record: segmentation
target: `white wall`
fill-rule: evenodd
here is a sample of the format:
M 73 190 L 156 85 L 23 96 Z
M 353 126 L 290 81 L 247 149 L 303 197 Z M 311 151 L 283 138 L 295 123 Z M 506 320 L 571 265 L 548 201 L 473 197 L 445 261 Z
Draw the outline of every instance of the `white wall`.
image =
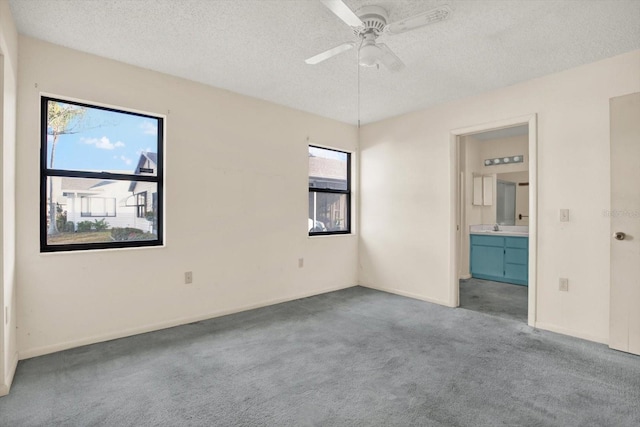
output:
M 16 333 L 16 287 L 15 248 L 16 243 L 15 222 L 15 192 L 16 110 L 18 52 L 18 35 L 11 14 L 8 2 L 2 1 L 0 5 L 0 57 L 0 94 L 2 98 L 0 132 L 0 161 L 2 168 L 0 175 L 0 289 L 0 340 L 0 396 L 8 393 L 18 360 L 18 353 Z
M 450 275 L 452 215 L 453 186 L 451 169 L 455 166 L 450 141 L 451 130 L 538 113 L 538 219 L 537 312 L 536 327 L 607 343 L 609 318 L 609 220 L 601 214 L 610 204 L 609 129 L 609 98 L 640 91 L 640 50 L 601 61 L 473 97 L 368 125 L 361 128 L 361 171 L 360 284 L 445 304 L 450 302 L 449 285 L 455 281 Z M 560 223 L 557 216 L 560 208 L 571 208 L 571 223 Z M 572 284 L 569 292 L 558 292 L 558 277 L 568 277 Z
M 18 116 L 17 210 L 18 222 L 17 266 L 20 282 L 18 341 L 21 359 L 87 343 L 122 336 L 355 285 L 357 281 L 357 239 L 355 235 L 308 238 L 307 232 L 308 168 L 307 140 L 345 150 L 357 151 L 357 131 L 356 127 L 203 85 L 82 53 L 21 36 Z M 47 254 L 39 254 L 39 93 L 54 94 L 166 115 L 166 247 L 162 248 Z M 183 285 L 183 272 L 193 271 L 193 285 Z M 298 258 L 304 258 L 304 268 L 298 268 Z

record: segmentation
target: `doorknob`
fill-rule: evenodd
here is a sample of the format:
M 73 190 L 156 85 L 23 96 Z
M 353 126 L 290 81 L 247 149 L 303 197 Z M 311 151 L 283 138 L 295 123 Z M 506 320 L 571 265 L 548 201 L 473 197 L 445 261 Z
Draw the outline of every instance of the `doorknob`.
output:
M 625 239 L 626 235 L 624 232 L 615 232 L 613 236 L 616 240 L 620 240 L 620 241 Z

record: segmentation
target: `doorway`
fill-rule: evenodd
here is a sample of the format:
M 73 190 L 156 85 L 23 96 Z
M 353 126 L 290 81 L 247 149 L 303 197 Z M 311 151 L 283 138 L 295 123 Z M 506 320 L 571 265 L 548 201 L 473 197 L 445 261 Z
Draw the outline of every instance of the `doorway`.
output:
M 493 226 L 498 223 L 495 202 L 498 190 L 498 168 L 481 176 L 469 176 L 470 170 L 460 167 L 467 159 L 463 150 L 463 138 L 472 135 L 487 133 L 504 134 L 518 127 L 526 127 L 525 137 L 527 142 L 526 153 L 515 153 L 480 159 L 486 167 L 494 161 L 496 165 L 501 162 L 514 163 L 522 160 L 517 157 L 524 154 L 528 160 L 528 182 L 514 182 L 516 191 L 526 185 L 526 192 L 522 192 L 528 211 L 519 213 L 516 205 L 514 227 L 528 227 L 528 243 L 522 244 L 517 235 L 512 236 L 507 234 L 495 243 L 482 236 L 478 239 L 480 244 L 494 245 L 505 244 L 505 248 L 479 252 L 484 255 L 495 254 L 504 265 L 495 269 L 482 279 L 488 279 L 498 287 L 504 282 L 516 282 L 523 279 L 528 286 L 519 288 L 520 293 L 526 294 L 526 315 L 521 317 L 531 326 L 535 326 L 536 316 L 537 213 L 537 119 L 536 114 L 452 130 L 450 138 L 452 182 L 451 209 L 452 220 L 451 241 L 451 279 L 449 297 L 450 307 L 460 307 L 460 279 L 470 279 L 470 275 L 465 273 L 464 267 L 472 263 L 470 256 L 464 252 L 471 239 L 465 209 L 471 203 L 481 204 L 485 209 L 474 209 L 476 216 L 480 215 L 475 223 Z M 482 198 L 468 193 L 474 189 L 483 190 Z M 487 237 L 496 237 L 488 229 Z M 514 181 L 501 177 L 502 181 Z M 503 172 L 514 172 L 506 169 Z M 494 205 L 490 210 L 485 208 Z M 503 279 L 498 275 L 505 275 Z

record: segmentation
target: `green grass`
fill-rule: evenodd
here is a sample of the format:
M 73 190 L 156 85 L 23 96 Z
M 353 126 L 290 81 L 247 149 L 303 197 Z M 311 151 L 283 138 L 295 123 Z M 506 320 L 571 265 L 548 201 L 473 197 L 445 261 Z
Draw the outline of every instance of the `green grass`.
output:
M 111 242 L 111 232 L 109 231 L 91 232 L 81 232 L 69 233 L 65 232 L 54 235 L 48 235 L 47 240 L 49 245 L 68 244 L 88 243 L 107 242 Z

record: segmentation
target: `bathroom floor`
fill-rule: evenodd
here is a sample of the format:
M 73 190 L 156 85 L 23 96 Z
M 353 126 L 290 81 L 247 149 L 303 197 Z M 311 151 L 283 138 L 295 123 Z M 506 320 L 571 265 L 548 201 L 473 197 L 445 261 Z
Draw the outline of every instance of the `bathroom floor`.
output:
M 528 288 L 524 286 L 472 278 L 459 281 L 460 293 L 460 307 L 466 309 L 526 323 L 527 322 L 528 302 Z

